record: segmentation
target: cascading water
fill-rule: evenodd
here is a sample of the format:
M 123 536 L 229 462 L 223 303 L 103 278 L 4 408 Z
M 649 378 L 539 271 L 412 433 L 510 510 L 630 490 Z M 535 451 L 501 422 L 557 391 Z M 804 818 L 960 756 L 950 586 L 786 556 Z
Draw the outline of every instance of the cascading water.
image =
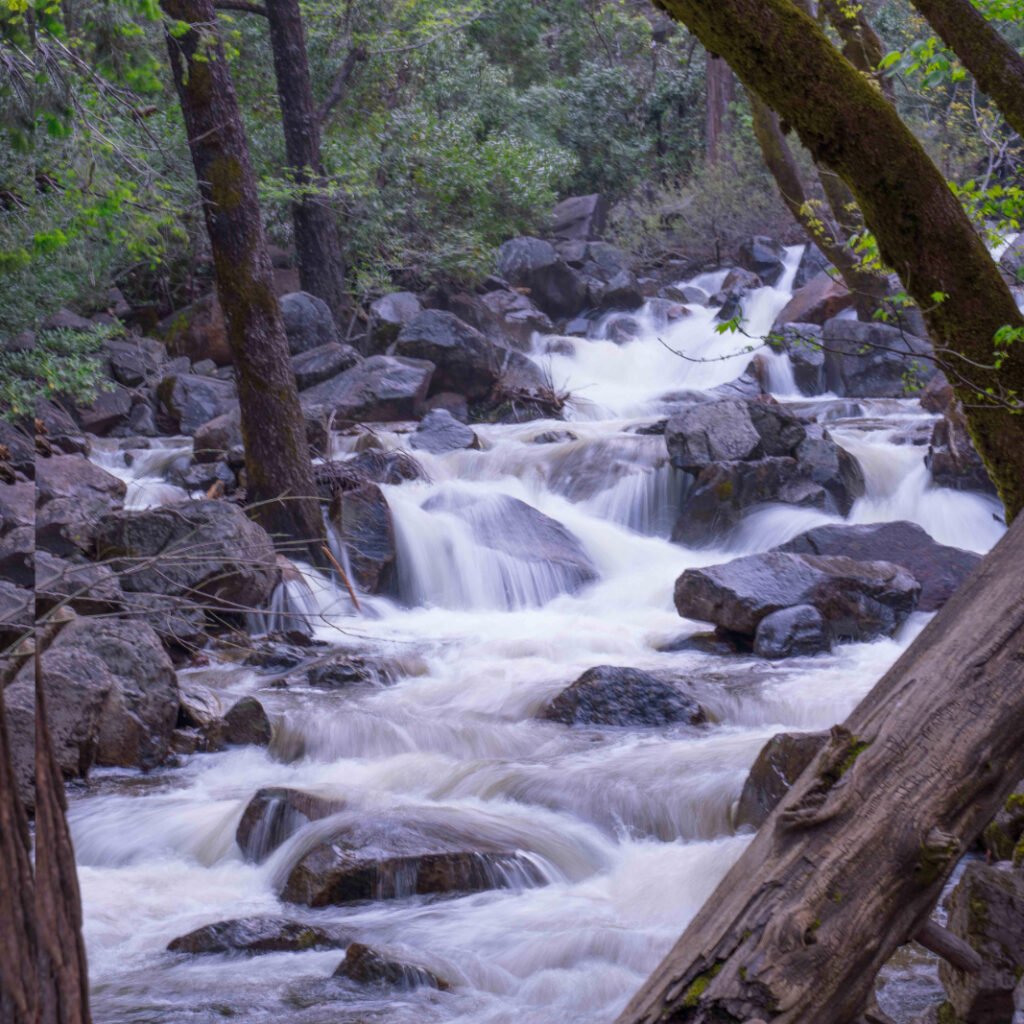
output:
M 366 1021 L 554 1024 L 611 1021 L 749 841 L 730 827 L 730 811 L 758 749 L 777 731 L 824 728 L 842 719 L 925 623 L 915 614 L 896 638 L 838 648 L 833 654 L 774 663 L 681 650 L 672 642 L 705 627 L 679 619 L 672 606 L 672 583 L 682 570 L 775 546 L 832 515 L 779 505 L 761 509 L 715 550 L 689 550 L 666 539 L 686 480 L 668 466 L 663 438 L 638 432 L 664 415 L 673 395 L 718 387 L 740 377 L 751 359 L 743 337 L 713 331 L 713 311 L 702 307 L 668 325 L 649 307 L 634 315 L 641 333 L 634 341 L 565 339 L 565 353 L 547 354 L 539 337 L 535 357 L 577 396 L 573 422 L 477 427 L 481 449 L 421 458 L 430 480 L 383 487 L 395 521 L 401 600 L 365 599 L 357 617 L 346 594 L 300 566 L 314 592 L 295 582 L 268 612 L 269 624 L 304 607 L 317 640 L 389 663 L 392 683 L 325 692 L 296 684 L 282 690 L 252 669 L 226 665 L 192 672 L 204 684 L 238 695 L 256 691 L 276 723 L 271 749 L 238 748 L 189 758 L 180 767 L 145 777 L 103 770 L 70 807 L 80 864 L 96 1021 L 106 1024 L 203 1024 L 222 1019 L 310 1024 Z M 315 910 L 282 904 L 276 894 L 286 869 L 335 819 L 305 826 L 261 864 L 244 863 L 233 836 L 249 799 L 262 787 L 291 787 L 339 802 L 350 821 L 414 821 L 440 834 L 516 852 L 494 890 L 442 901 L 413 896 Z M 989 498 L 932 488 L 920 446 L 897 443 L 930 419 L 913 401 L 861 402 L 859 410 L 827 397 L 801 400 L 863 464 L 867 488 L 848 518 L 856 523 L 911 518 L 944 542 L 985 551 L 1002 532 Z M 168 941 L 204 924 L 253 915 L 273 915 L 320 924 L 357 941 L 388 950 L 450 981 L 451 991 L 361 988 L 332 977 L 339 950 L 191 958 L 165 952 Z M 535 717 L 544 704 L 590 667 L 611 664 L 686 677 L 713 720 L 709 726 L 654 729 L 571 729 Z M 744 312 L 750 334 L 765 332 L 787 299 L 799 254 L 791 249 L 782 282 L 749 295 Z M 156 489 L 146 460 L 118 469 L 114 452 L 97 456 L 135 485 L 133 505 L 173 497 Z M 770 383 L 781 399 L 797 399 L 786 356 L 765 353 Z M 724 275 L 703 275 L 695 283 L 713 292 Z M 571 435 L 536 444 L 538 435 L 569 428 Z M 385 446 L 402 438 L 381 430 Z

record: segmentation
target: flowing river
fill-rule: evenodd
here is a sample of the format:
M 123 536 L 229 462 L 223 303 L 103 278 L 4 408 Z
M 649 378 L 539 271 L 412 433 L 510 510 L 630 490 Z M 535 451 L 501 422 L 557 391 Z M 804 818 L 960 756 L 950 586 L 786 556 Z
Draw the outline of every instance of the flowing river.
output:
M 927 616 L 914 614 L 895 639 L 840 647 L 832 654 L 777 662 L 661 649 L 708 626 L 678 618 L 672 603 L 673 582 L 684 569 L 770 548 L 834 516 L 785 506 L 763 508 L 716 549 L 690 550 L 668 541 L 682 482 L 668 464 L 664 438 L 634 432 L 668 414 L 675 394 L 717 387 L 741 376 L 750 360 L 736 336 L 714 332 L 713 310 L 694 306 L 690 317 L 659 327 L 652 310 L 640 311 L 641 337 L 628 343 L 568 338 L 556 354 L 534 354 L 573 396 L 568 422 L 475 427 L 483 448 L 420 458 L 430 480 L 384 488 L 395 521 L 402 602 L 365 597 L 358 616 L 344 590 L 317 583 L 316 637 L 345 651 L 372 652 L 403 667 L 396 683 L 335 692 L 271 685 L 275 675 L 228 662 L 181 673 L 230 694 L 257 694 L 276 724 L 273 745 L 196 755 L 149 775 L 101 770 L 71 799 L 71 819 L 81 873 L 95 1018 L 101 1024 L 184 1024 L 228 1019 L 295 1024 L 458 1021 L 467 1024 L 595 1024 L 611 1022 L 749 841 L 730 826 L 730 813 L 757 752 L 776 731 L 821 729 L 842 720 L 920 630 Z M 540 885 L 509 877 L 509 887 L 446 900 L 413 897 L 313 910 L 280 903 L 277 894 L 294 846 L 287 843 L 260 866 L 244 862 L 233 837 L 243 811 L 258 788 L 289 786 L 345 801 L 346 810 L 373 818 L 401 808 L 448 829 L 522 851 Z M 786 356 L 768 354 L 770 385 L 776 397 L 818 417 L 862 464 L 868 486 L 848 521 L 913 520 L 942 542 L 985 552 L 1003 532 L 994 500 L 932 486 L 918 439 L 934 421 L 915 401 L 810 399 L 797 395 Z M 169 940 L 215 920 L 267 914 L 326 924 L 449 979 L 452 991 L 363 988 L 331 977 L 342 951 L 191 957 L 165 951 Z M 574 729 L 534 717 L 542 706 L 587 669 L 599 665 L 626 666 L 683 677 L 715 719 L 709 726 L 650 729 Z M 599 580 L 566 595 L 557 571 L 479 546 L 465 520 L 422 508 L 437 497 L 484 499 L 474 507 L 500 515 L 500 496 L 517 497 L 570 529 L 598 569 Z M 114 451 L 95 456 L 131 482 L 129 503 L 138 507 L 187 497 L 158 478 L 169 448 L 140 451 L 129 469 Z M 788 298 L 801 250 L 795 248 L 780 285 L 753 292 L 744 306 L 750 335 L 765 333 Z M 915 987 L 913 964 L 903 989 L 888 1005 L 901 1021 L 931 999 L 927 982 Z M 569 429 L 577 438 L 537 445 L 537 434 Z M 714 292 L 717 275 L 703 275 L 696 283 Z M 400 435 L 378 432 L 385 445 L 401 445 Z

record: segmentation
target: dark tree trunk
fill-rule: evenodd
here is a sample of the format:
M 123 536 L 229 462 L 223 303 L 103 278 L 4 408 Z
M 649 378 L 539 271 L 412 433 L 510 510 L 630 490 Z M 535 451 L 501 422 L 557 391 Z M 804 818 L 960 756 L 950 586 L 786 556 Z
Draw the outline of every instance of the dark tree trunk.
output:
M 731 114 L 730 105 L 734 99 L 735 84 L 732 71 L 727 62 L 708 51 L 706 58 L 706 119 L 705 140 L 707 164 L 717 166 L 728 154 L 728 142 L 731 129 Z
M 166 38 L 174 79 L 182 108 L 213 255 L 216 288 L 223 311 L 237 375 L 249 493 L 262 523 L 276 536 L 305 543 L 317 562 L 323 527 L 313 480 L 305 429 L 280 310 L 272 285 L 271 267 L 261 223 L 254 176 L 235 92 L 217 29 L 212 0 L 161 0 L 166 16 L 191 27 L 181 35 L 167 33 Z
M 758 1019 L 776 1024 L 850 1024 L 867 1004 L 875 976 L 897 947 L 920 932 L 956 863 L 998 809 L 1024 771 L 1024 594 L 1021 586 L 1020 553 L 1024 540 L 1024 516 L 1012 529 L 857 708 L 790 790 L 675 946 L 619 1018 L 620 1024 L 720 1024 Z
M 55 758 L 48 726 L 38 641 L 35 662 L 35 735 L 36 833 L 35 896 L 38 941 L 41 1023 L 46 1024 L 90 1024 L 88 981 L 85 950 L 82 935 L 82 911 L 74 854 L 66 818 L 66 801 L 62 774 Z
M 38 937 L 36 923 L 35 890 L 32 872 L 30 842 L 27 818 L 19 796 L 12 765 L 3 704 L 3 686 L 0 684 L 0 1021 L 12 1024 L 37 1024 L 39 1017 Z
M 952 50 L 974 78 L 980 89 L 992 99 L 1013 129 L 1024 138 L 1024 58 L 984 17 L 969 0 L 913 0 L 914 4 L 945 43 Z
M 303 25 L 298 0 L 267 0 L 266 7 L 289 170 L 300 196 L 291 204 L 300 278 L 303 289 L 323 299 L 330 307 L 339 325 L 346 306 L 343 259 L 336 216 L 321 193 L 324 182 L 319 121 L 314 108 Z
M 719 0 L 714 4 L 691 0 L 659 0 L 664 10 L 689 26 L 707 49 L 726 58 L 742 81 L 794 128 L 817 162 L 835 171 L 850 187 L 866 221 L 876 237 L 882 259 L 898 273 L 907 290 L 924 312 L 942 364 L 966 410 L 971 434 L 1011 519 L 1024 505 L 1024 416 L 1008 415 L 999 398 L 1009 402 L 1024 394 L 1024 349 L 1013 345 L 1002 367 L 994 369 L 994 336 L 1002 326 L 1024 327 L 1024 320 L 997 268 L 940 172 L 885 98 L 832 45 L 816 22 L 786 0 Z
M 823 0 L 823 11 L 841 38 L 843 55 L 859 70 L 876 77 L 887 96 L 892 100 L 892 85 L 890 80 L 878 74 L 878 66 L 886 52 L 884 44 L 868 18 L 863 5 L 843 3 L 839 0 Z

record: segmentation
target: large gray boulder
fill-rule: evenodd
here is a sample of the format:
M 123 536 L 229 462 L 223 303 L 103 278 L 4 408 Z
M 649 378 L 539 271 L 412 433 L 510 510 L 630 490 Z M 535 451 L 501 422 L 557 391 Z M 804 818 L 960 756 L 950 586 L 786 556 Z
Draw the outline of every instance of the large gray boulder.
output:
M 352 488 L 338 489 L 330 503 L 328 517 L 335 539 L 345 550 L 355 585 L 365 593 L 393 595 L 397 592 L 397 553 L 393 521 L 386 498 L 377 483 L 366 482 Z
M 353 347 L 335 342 L 329 343 L 302 351 L 290 359 L 298 390 L 303 391 L 323 381 L 328 380 L 359 364 L 362 360 L 361 356 Z
M 236 387 L 233 382 L 214 377 L 183 373 L 175 373 L 164 378 L 157 387 L 158 411 L 172 430 L 192 436 L 203 424 L 236 408 L 238 403 Z
M 604 230 L 608 211 L 608 202 L 601 193 L 568 197 L 557 204 L 552 211 L 549 229 L 552 236 L 567 240 L 589 240 L 599 238 Z
M 513 289 L 498 287 L 479 295 L 460 293 L 452 297 L 448 309 L 462 320 L 478 329 L 492 342 L 524 351 L 530 351 L 534 333 L 551 334 L 555 329 L 549 317 L 534 304 L 527 295 Z
M 339 341 L 337 328 L 330 308 L 325 301 L 307 292 L 301 291 L 282 295 L 279 301 L 290 352 L 294 355 L 325 345 Z
M 751 419 L 748 403 L 738 400 L 727 400 L 696 405 L 669 419 L 664 432 L 672 466 L 691 473 L 715 462 L 754 459 L 761 451 L 761 438 Z
M 453 451 L 479 447 L 479 441 L 471 428 L 457 420 L 445 409 L 435 409 L 425 416 L 409 440 L 410 447 L 418 451 L 425 451 L 436 455 Z
M 825 370 L 825 354 L 821 347 L 822 329 L 819 325 L 791 321 L 774 332 L 767 342 L 771 347 L 788 355 L 797 387 L 802 394 L 808 396 L 820 395 L 826 391 Z
M 418 297 L 412 292 L 394 292 L 383 295 L 370 304 L 369 332 L 370 344 L 374 352 L 381 352 L 396 339 L 401 329 L 423 311 L 423 307 Z
M 784 273 L 785 248 L 778 242 L 766 236 L 754 236 L 741 243 L 738 250 L 738 260 L 740 267 L 757 274 L 766 285 L 775 285 Z
M 893 325 L 838 318 L 830 320 L 824 325 L 822 338 L 825 357 L 825 375 L 828 389 L 839 396 L 858 397 L 903 397 L 912 393 L 917 386 L 926 384 L 938 373 L 931 344 Z
M 40 549 L 35 554 L 35 597 L 37 614 L 42 614 L 60 605 L 85 615 L 99 615 L 119 611 L 124 607 L 125 596 L 115 573 L 105 565 L 82 561 L 72 562 Z
M 496 347 L 480 332 L 451 313 L 439 310 L 427 310 L 405 325 L 400 332 L 392 350 L 396 355 L 430 361 L 436 367 L 431 383 L 431 392 L 448 391 L 459 393 L 471 399 L 479 399 L 489 394 L 499 378 L 503 354 L 508 351 Z
M 841 556 L 800 555 L 777 551 L 738 558 L 723 564 L 685 571 L 675 582 L 675 604 L 680 616 L 714 623 L 721 630 L 753 638 L 762 620 L 776 611 L 808 604 L 819 611 L 833 640 L 865 641 L 892 634 L 916 608 L 922 587 L 906 569 L 888 562 L 864 562 Z
M 530 297 L 537 306 L 552 318 L 572 317 L 584 307 L 588 299 L 587 282 L 583 275 L 568 265 L 549 242 L 530 237 L 519 237 L 506 242 L 500 247 L 498 255 L 498 274 L 514 286 L 528 289 Z
M 790 299 L 777 316 L 772 328 L 774 332 L 787 325 L 796 323 L 822 325 L 853 305 L 854 297 L 842 282 L 824 271 L 795 291 Z
M 280 577 L 273 544 L 265 530 L 247 517 L 239 507 L 224 501 L 203 500 L 175 505 L 107 515 L 96 526 L 96 548 L 99 558 L 110 559 L 125 591 L 156 594 L 209 606 L 221 615 L 262 608 Z
M 324 415 L 333 415 L 336 421 L 379 422 L 414 419 L 422 412 L 435 366 L 423 360 L 379 355 L 370 358 L 335 377 L 315 385 L 302 393 L 303 408 Z
M 80 455 L 59 455 L 37 461 L 36 478 L 35 542 L 39 547 L 58 555 L 90 551 L 98 519 L 122 507 L 127 488 L 124 482 Z
M 904 521 L 887 523 L 858 525 L 834 524 L 811 529 L 783 545 L 777 550 L 802 554 L 839 555 L 862 561 L 886 561 L 906 568 L 922 586 L 918 610 L 933 611 L 941 607 L 981 561 L 981 556 L 975 553 L 940 544 L 918 525 Z
M 110 340 L 104 343 L 103 352 L 110 375 L 114 380 L 128 388 L 136 388 L 157 379 L 163 366 L 168 360 L 167 348 L 161 342 L 148 338 L 132 336 L 121 339 Z
M 236 841 L 246 861 L 260 864 L 283 843 L 302 827 L 311 822 L 323 819 L 344 809 L 344 802 L 285 787 L 259 789 L 248 804 L 236 829 Z
M 1024 872 L 1005 864 L 989 865 L 971 861 L 947 901 L 949 930 L 969 944 L 982 958 L 982 968 L 976 973 L 961 972 L 944 961 L 940 961 L 939 974 L 957 1019 L 974 1024 L 1007 1024 L 1014 1015 L 1014 992 L 1024 974 Z
M 17 585 L 31 587 L 34 582 L 33 556 L 35 549 L 35 487 L 30 481 L 11 483 L 0 483 L 0 578 Z
M 662 726 L 674 724 L 696 725 L 706 721 L 706 714 L 699 704 L 679 686 L 637 669 L 611 666 L 599 666 L 587 670 L 573 683 L 546 704 L 537 717 L 570 725 L 609 726 Z
M 962 491 L 974 491 L 996 495 L 996 489 L 989 476 L 984 463 L 974 446 L 967 429 L 966 421 L 962 408 L 954 403 L 935 424 L 924 460 L 936 485 Z

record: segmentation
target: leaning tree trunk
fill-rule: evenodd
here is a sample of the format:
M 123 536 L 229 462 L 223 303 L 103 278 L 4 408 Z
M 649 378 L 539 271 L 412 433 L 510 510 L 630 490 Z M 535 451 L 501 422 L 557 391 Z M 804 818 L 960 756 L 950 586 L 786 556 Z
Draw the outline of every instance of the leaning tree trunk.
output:
M 705 89 L 706 98 L 705 135 L 706 161 L 711 166 L 717 166 L 727 154 L 727 148 L 731 127 L 731 114 L 730 105 L 734 98 L 734 85 L 733 72 L 726 61 L 708 51 L 706 56 Z
M 1005 405 L 1018 403 L 1024 392 L 1024 345 L 1011 346 L 1000 368 L 994 367 L 995 334 L 1003 327 L 1024 328 L 1024 320 L 997 268 L 940 172 L 882 94 L 834 48 L 817 23 L 787 0 L 658 0 L 659 6 L 687 25 L 707 49 L 727 59 L 738 77 L 794 128 L 817 162 L 836 171 L 850 187 L 868 225 L 876 237 L 882 259 L 894 269 L 925 315 L 942 364 L 967 412 L 969 429 L 1011 519 L 1024 505 L 1024 416 L 1007 415 Z
M 223 311 L 237 375 L 249 497 L 257 504 L 257 515 L 272 533 L 309 544 L 310 553 L 319 561 L 319 540 L 323 532 L 301 410 L 280 310 L 272 285 L 271 266 L 265 243 L 252 168 L 238 104 L 217 28 L 213 0 L 161 0 L 164 13 L 178 25 L 168 27 L 166 38 L 173 75 L 182 108 L 213 255 L 216 289 Z
M 346 305 L 342 251 L 335 214 L 321 193 L 325 176 L 322 162 L 320 128 L 314 107 L 303 26 L 298 0 L 267 0 L 266 6 L 289 171 L 298 193 L 291 206 L 300 278 L 303 289 L 323 299 L 330 307 L 339 325 Z
M 896 948 L 920 931 L 958 859 L 989 821 L 1024 771 L 1024 590 L 1021 585 L 1020 552 L 1024 543 L 1024 517 L 1020 517 L 1006 536 L 851 715 L 786 796 L 665 959 L 619 1019 L 620 1024 L 720 1024 L 758 1019 L 784 1024 L 846 1024 L 858 1017 L 877 973 Z
M 913 0 L 914 5 L 972 75 L 982 91 L 992 99 L 1013 129 L 1024 138 L 1024 57 L 984 17 L 969 0 Z

